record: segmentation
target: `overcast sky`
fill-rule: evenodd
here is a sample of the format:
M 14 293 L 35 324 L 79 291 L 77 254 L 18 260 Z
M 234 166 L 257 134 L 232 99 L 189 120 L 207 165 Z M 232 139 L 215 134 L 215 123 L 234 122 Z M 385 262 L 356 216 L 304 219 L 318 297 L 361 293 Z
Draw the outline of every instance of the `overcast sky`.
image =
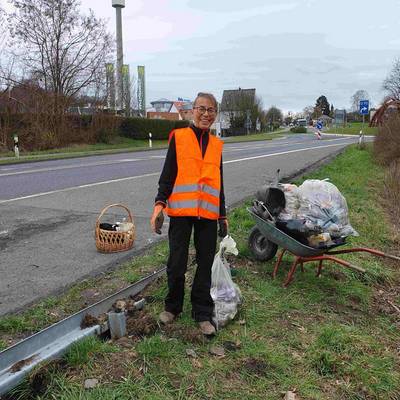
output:
M 220 100 L 224 89 L 247 88 L 256 88 L 256 92 L 262 99 L 265 108 L 275 105 L 286 111 L 300 111 L 306 106 L 315 104 L 315 99 L 323 93 L 336 108 L 349 108 L 351 95 L 360 88 L 369 92 L 373 104 L 378 104 L 383 98 L 382 82 L 389 72 L 395 58 L 400 56 L 400 0 L 246 0 L 126 0 L 126 7 L 123 11 L 124 62 L 130 64 L 131 71 L 136 71 L 137 65 L 146 65 L 146 103 L 164 96 L 172 100 L 181 97 L 192 99 L 198 91 L 211 91 Z M 96 15 L 108 20 L 110 31 L 115 32 L 115 12 L 111 5 L 113 0 L 82 0 L 82 9 L 92 8 Z

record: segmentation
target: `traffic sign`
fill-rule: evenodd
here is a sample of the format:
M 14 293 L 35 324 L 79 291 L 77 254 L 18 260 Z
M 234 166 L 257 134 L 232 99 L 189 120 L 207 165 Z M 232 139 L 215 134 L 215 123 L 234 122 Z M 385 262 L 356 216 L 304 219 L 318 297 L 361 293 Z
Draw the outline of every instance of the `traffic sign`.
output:
M 359 107 L 359 113 L 362 115 L 368 115 L 369 111 L 369 100 L 360 100 Z
M 323 124 L 322 121 L 318 121 L 316 125 L 316 127 L 319 131 L 320 130 L 323 128 Z

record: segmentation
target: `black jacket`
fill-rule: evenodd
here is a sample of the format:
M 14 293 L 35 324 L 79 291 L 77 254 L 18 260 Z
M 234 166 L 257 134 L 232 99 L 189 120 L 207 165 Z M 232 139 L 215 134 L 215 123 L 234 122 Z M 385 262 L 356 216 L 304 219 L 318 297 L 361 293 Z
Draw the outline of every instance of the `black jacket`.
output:
M 175 137 L 172 135 L 161 175 L 160 174 L 158 193 L 155 199 L 156 204 L 159 203 L 166 205 L 168 199 L 172 192 L 176 178 L 178 170 L 176 152 Z M 196 135 L 199 145 L 202 146 L 202 155 L 204 157 L 209 141 L 209 130 L 205 131 L 192 125 L 190 127 Z M 226 218 L 226 212 L 223 179 L 223 169 L 222 156 L 221 158 L 220 172 L 221 176 L 220 205 L 220 219 Z

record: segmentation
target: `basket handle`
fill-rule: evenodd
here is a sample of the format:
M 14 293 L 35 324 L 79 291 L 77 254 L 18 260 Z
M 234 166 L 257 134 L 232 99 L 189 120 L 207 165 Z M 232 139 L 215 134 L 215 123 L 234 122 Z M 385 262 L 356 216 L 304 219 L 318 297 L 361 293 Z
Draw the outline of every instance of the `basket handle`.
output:
M 104 208 L 103 209 L 98 217 L 96 222 L 96 226 L 99 226 L 100 224 L 100 220 L 107 210 L 113 207 L 119 207 L 125 209 L 128 215 L 128 222 L 134 223 L 133 222 L 132 215 L 129 209 L 124 205 L 116 203 L 117 204 L 112 204 L 107 206 Z

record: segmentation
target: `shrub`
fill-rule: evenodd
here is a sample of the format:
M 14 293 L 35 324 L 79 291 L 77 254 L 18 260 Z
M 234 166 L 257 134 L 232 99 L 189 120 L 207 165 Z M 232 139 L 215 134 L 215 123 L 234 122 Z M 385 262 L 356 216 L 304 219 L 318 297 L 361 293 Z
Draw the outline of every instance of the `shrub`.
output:
M 296 133 L 307 133 L 307 128 L 303 126 L 296 126 L 298 127 L 294 127 L 290 129 L 291 132 Z
M 156 119 L 132 118 L 123 118 L 119 127 L 119 134 L 122 136 L 129 137 L 135 139 L 147 139 L 149 133 L 152 133 L 152 139 L 167 139 L 169 134 L 171 130 L 179 128 L 186 127 L 189 125 L 189 121 L 183 120 L 179 121 L 175 121 Z
M 390 210 L 392 218 L 391 217 L 392 221 L 400 221 L 400 158 L 396 160 L 393 160 L 390 165 L 387 169 L 385 173 L 384 179 L 385 197 L 389 201 L 390 205 Z
M 400 215 L 400 116 L 397 114 L 391 116 L 378 130 L 374 143 L 374 156 L 378 162 L 387 167 L 387 168 L 384 178 L 385 196 L 390 205 L 393 221 L 399 221 Z
M 378 162 L 386 166 L 390 165 L 393 161 L 400 158 L 400 117 L 397 113 L 391 116 L 378 130 L 374 143 L 374 155 Z

